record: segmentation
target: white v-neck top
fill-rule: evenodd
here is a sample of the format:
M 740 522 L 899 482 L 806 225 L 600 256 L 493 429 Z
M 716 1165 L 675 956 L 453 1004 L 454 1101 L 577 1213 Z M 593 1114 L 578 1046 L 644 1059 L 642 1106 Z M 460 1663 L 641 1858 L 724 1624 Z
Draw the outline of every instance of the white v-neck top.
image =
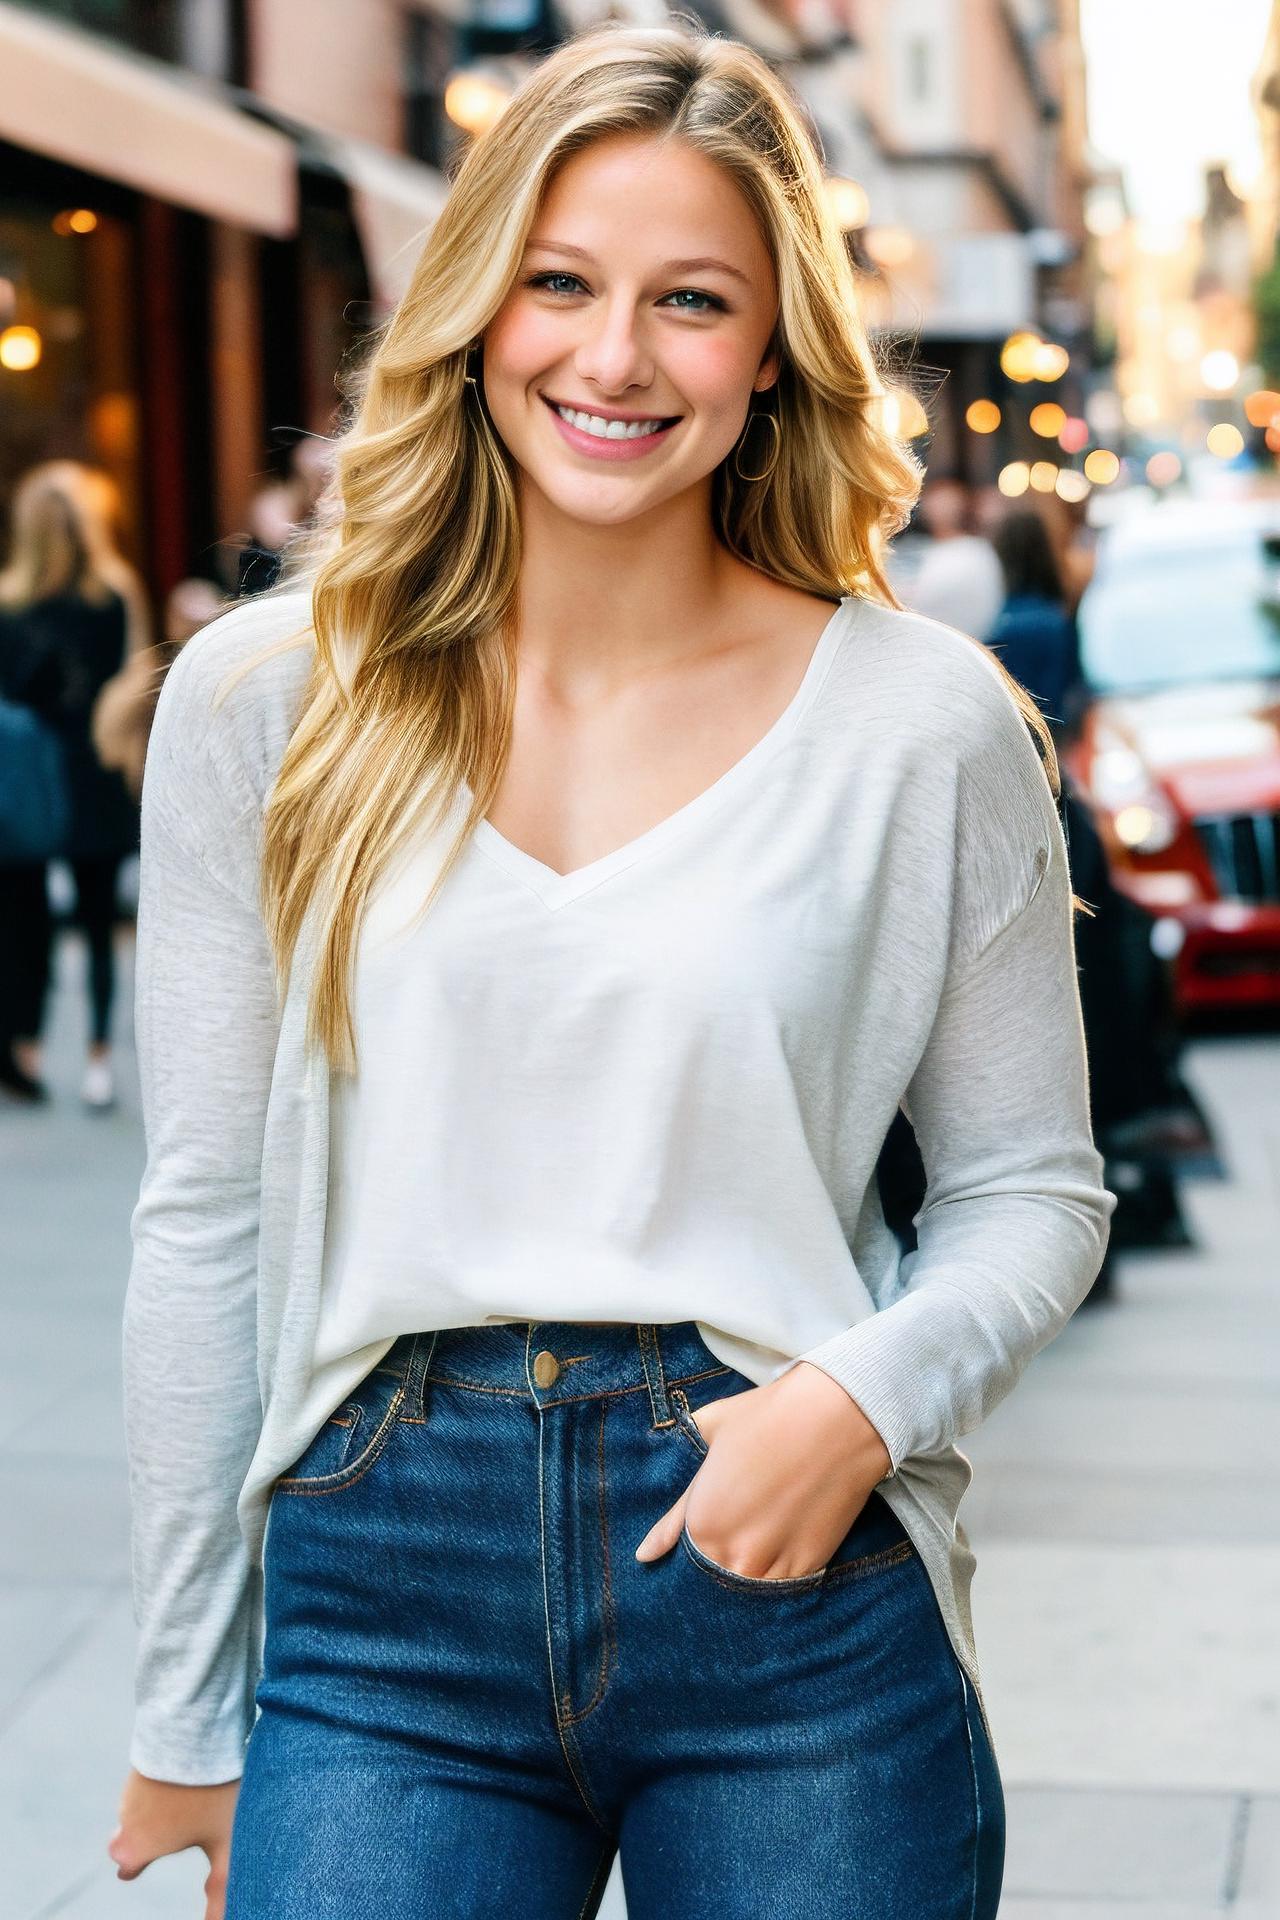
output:
M 880 1488 L 920 1552 L 951 1641 L 982 1699 L 968 1596 L 975 1560 L 957 1514 L 972 1469 L 955 1442 L 985 1419 L 1084 1297 L 1101 1264 L 1113 1205 L 1091 1135 L 1064 837 L 1035 745 L 992 659 L 976 642 L 930 620 L 846 596 L 832 616 L 789 705 L 752 749 L 690 804 L 601 859 L 561 876 L 484 823 L 424 917 L 419 914 L 453 819 L 402 856 L 377 885 L 358 939 L 353 993 L 359 1074 L 341 1079 L 304 1040 L 317 943 L 308 920 L 280 1005 L 258 897 L 262 814 L 300 707 L 312 649 L 277 654 L 213 704 L 230 670 L 309 619 L 297 590 L 238 605 L 187 645 L 168 675 L 155 717 L 144 777 L 136 1019 L 148 1156 L 136 1210 L 123 1340 L 138 1643 L 133 1765 L 156 1778 L 207 1783 L 239 1774 L 261 1656 L 262 1547 L 273 1483 L 400 1333 L 496 1320 L 695 1321 L 712 1352 L 760 1385 L 805 1358 L 842 1384 L 882 1435 L 894 1468 Z M 900 1104 L 913 1122 L 928 1177 L 915 1250 L 904 1256 L 880 1211 L 875 1162 Z
M 783 1035 L 812 1028 L 816 1004 L 849 989 L 809 931 L 822 891 L 795 881 L 822 866 L 831 825 L 831 785 L 808 759 L 803 725 L 858 614 L 848 598 L 833 613 L 786 708 L 759 741 L 699 796 L 621 847 L 563 876 L 481 821 L 472 859 L 424 918 L 418 916 L 459 817 L 400 863 L 372 899 L 357 948 L 354 1011 L 359 1077 L 336 1083 L 331 1106 L 329 1223 L 316 1358 L 327 1363 L 409 1327 L 500 1320 L 700 1320 L 753 1376 L 777 1371 L 799 1326 L 817 1339 L 824 1320 L 799 1321 L 784 1275 L 806 1273 L 816 1310 L 846 1293 L 850 1254 L 825 1176 L 839 1189 L 837 1136 L 816 1163 Z

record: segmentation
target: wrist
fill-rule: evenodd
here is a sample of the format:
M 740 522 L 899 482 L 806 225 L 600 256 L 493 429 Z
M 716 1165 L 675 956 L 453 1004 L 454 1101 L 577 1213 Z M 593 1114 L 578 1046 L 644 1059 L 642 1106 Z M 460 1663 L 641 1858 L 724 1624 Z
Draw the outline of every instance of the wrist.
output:
M 892 1457 L 877 1428 L 840 1382 L 811 1362 L 799 1360 L 788 1372 L 799 1377 L 809 1395 L 819 1394 L 838 1436 L 835 1442 L 841 1460 L 853 1465 L 860 1478 L 873 1487 L 892 1477 L 894 1470 Z

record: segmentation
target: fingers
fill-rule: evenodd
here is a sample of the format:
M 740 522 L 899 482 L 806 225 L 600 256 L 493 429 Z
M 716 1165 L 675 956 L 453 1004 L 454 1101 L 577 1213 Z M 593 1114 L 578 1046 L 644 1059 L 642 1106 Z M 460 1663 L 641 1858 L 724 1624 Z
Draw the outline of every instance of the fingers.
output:
M 128 1881 L 138 1877 L 151 1860 L 143 1857 L 140 1851 L 128 1837 L 123 1826 L 118 1826 L 111 1836 L 107 1846 L 108 1857 L 116 1864 L 118 1880 Z
M 687 1488 L 679 1499 L 648 1532 L 636 1550 L 636 1560 L 647 1562 L 660 1558 L 670 1551 L 678 1542 L 683 1525 L 688 1493 Z

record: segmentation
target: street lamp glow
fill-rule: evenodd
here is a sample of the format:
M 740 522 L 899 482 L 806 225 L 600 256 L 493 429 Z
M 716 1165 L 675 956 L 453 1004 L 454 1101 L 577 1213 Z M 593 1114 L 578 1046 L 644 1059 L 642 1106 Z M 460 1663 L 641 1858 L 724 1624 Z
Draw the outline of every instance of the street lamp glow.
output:
M 13 325 L 0 332 L 0 366 L 10 371 L 26 371 L 34 369 L 39 363 L 42 352 L 42 341 L 39 332 L 33 327 L 25 325 Z
M 1120 471 L 1120 461 L 1114 452 L 1104 449 L 1095 449 L 1086 458 L 1084 464 L 1084 475 L 1091 484 L 1101 486 L 1109 485 L 1116 479 Z
M 1058 438 L 1066 421 L 1066 415 L 1064 409 L 1056 403 L 1045 402 L 1038 405 L 1032 409 L 1029 418 L 1029 423 L 1033 432 L 1042 437 L 1052 439 Z
M 1240 377 L 1240 365 L 1235 355 L 1224 349 L 1208 352 L 1202 359 L 1200 365 L 1200 374 L 1203 385 L 1212 393 L 1229 393 L 1236 387 Z
M 508 104 L 509 94 L 490 74 L 478 69 L 461 69 L 454 72 L 446 84 L 443 99 L 445 113 L 453 123 L 469 133 L 479 136 L 495 123 Z
M 1232 459 L 1242 452 L 1244 445 L 1243 437 L 1238 428 L 1229 422 L 1219 422 L 1210 428 L 1206 437 L 1206 445 L 1210 453 L 1221 459 Z
M 1038 345 L 1033 362 L 1035 379 L 1042 382 L 1053 382 L 1065 375 L 1070 363 L 1070 355 L 1064 347 L 1051 343 L 1043 342 Z
M 1006 340 L 1001 351 L 1000 361 L 1001 369 L 1007 378 L 1021 384 L 1028 383 L 1037 377 L 1036 370 L 1037 354 L 1044 344 L 1035 333 L 1025 330 L 1012 333 Z
M 996 431 L 1000 425 L 1002 416 L 999 405 L 990 399 L 978 399 L 971 403 L 966 412 L 965 419 L 970 430 L 979 434 L 989 434 Z

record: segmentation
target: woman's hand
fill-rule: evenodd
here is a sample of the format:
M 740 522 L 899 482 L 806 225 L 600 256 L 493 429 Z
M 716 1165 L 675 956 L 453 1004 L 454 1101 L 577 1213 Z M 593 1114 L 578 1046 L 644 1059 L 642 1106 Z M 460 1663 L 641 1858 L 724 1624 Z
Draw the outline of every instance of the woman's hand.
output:
M 722 1567 L 754 1578 L 796 1578 L 826 1565 L 862 1510 L 874 1487 L 888 1475 L 893 1462 L 878 1432 L 844 1388 L 821 1369 L 801 1361 L 766 1385 L 706 1403 L 697 1409 L 696 1424 L 710 1446 L 709 1453 L 680 1498 L 646 1535 L 635 1555 L 642 1562 L 660 1558 L 677 1543 L 684 1523 L 700 1548 Z
M 205 1852 L 211 1868 L 204 1885 L 206 1900 L 204 1920 L 223 1920 L 233 1818 L 240 1784 L 238 1779 L 215 1785 L 190 1786 L 154 1780 L 130 1768 L 122 1796 L 118 1826 L 108 1842 L 107 1853 L 117 1866 L 117 1879 L 133 1880 L 156 1858 L 198 1845 Z

